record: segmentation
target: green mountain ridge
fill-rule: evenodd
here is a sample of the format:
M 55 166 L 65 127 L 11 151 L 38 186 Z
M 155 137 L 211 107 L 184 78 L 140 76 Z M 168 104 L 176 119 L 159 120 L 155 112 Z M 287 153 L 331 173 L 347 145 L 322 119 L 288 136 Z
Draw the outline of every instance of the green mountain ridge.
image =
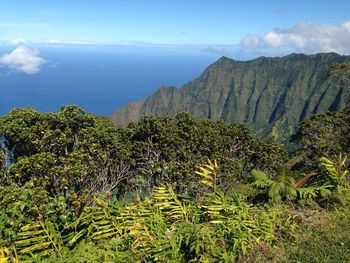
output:
M 224 56 L 210 66 L 196 79 L 189 82 L 179 89 L 175 87 L 162 87 L 146 99 L 124 106 L 113 113 L 112 119 L 117 126 L 124 126 L 131 122 L 138 120 L 146 114 L 159 115 L 167 114 L 174 115 L 180 111 L 186 111 L 198 118 L 221 119 L 228 122 L 246 123 L 252 129 L 262 135 L 273 134 L 280 140 L 290 135 L 295 129 L 298 123 L 316 113 L 341 110 L 350 104 L 350 83 L 340 85 L 329 76 L 329 70 L 332 65 L 350 61 L 350 56 L 342 56 L 335 53 L 321 53 L 312 55 L 298 54 L 292 54 L 282 57 L 271 58 L 267 57 L 262 57 L 249 61 L 237 61 Z

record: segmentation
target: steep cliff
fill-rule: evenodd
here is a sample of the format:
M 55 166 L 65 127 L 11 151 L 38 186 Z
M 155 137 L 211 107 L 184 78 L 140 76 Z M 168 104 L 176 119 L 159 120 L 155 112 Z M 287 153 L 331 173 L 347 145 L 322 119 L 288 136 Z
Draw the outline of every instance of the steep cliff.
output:
M 282 139 L 292 133 L 299 122 L 315 113 L 339 110 L 350 104 L 350 84 L 343 85 L 331 78 L 328 73 L 331 66 L 335 64 L 350 61 L 350 56 L 343 56 L 333 53 L 314 54 L 315 55 L 293 54 L 283 57 L 270 58 L 262 57 L 249 61 L 237 61 L 223 57 L 208 67 L 199 78 L 188 83 L 179 89 L 172 87 L 163 87 L 144 100 L 124 106 L 113 114 L 113 119 L 116 125 L 125 125 L 140 118 L 145 114 L 168 114 L 173 115 L 180 111 L 186 111 L 191 113 L 197 118 L 222 119 L 228 122 L 236 122 L 245 123 L 261 135 L 272 134 Z

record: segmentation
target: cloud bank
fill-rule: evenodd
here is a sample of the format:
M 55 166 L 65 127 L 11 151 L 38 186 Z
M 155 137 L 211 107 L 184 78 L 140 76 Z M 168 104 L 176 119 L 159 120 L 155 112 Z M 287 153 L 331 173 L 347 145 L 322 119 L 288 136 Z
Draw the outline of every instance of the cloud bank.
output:
M 230 54 L 228 50 L 224 48 L 219 48 L 210 46 L 208 47 L 207 47 L 203 49 L 202 50 L 202 51 L 216 55 L 225 56 L 229 56 L 229 54 Z
M 287 49 L 293 51 L 306 53 L 329 52 L 335 52 L 341 54 L 350 54 L 350 20 L 349 20 L 339 25 L 317 24 L 313 23 L 302 22 L 292 27 L 284 29 L 280 29 L 278 28 L 270 31 L 262 35 L 248 35 L 241 40 L 240 46 L 244 49 L 258 49 L 262 50 L 271 49 L 277 50 L 278 49 Z
M 28 47 L 24 46 L 19 46 L 14 50 L 10 53 L 3 54 L 0 58 L 0 63 L 16 71 L 21 72 L 28 74 L 34 74 L 39 72 L 40 71 L 40 67 L 45 63 L 45 60 L 39 56 L 39 52 L 35 49 L 32 49 Z

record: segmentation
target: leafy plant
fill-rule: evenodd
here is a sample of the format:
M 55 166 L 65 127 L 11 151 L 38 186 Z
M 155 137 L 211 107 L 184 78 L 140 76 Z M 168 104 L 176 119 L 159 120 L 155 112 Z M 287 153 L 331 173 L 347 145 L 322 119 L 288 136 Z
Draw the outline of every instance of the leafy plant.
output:
M 189 214 L 188 208 L 184 203 L 180 201 L 174 191 L 170 185 L 166 186 L 165 185 L 157 187 L 153 190 L 152 197 L 155 201 L 155 202 L 154 206 L 159 208 L 161 212 L 167 216 L 170 220 L 175 221 L 188 221 L 189 219 L 188 213 Z
M 12 246 L 13 252 L 12 254 L 11 250 L 6 247 L 0 247 L 0 263 L 18 263 L 20 262 L 15 248 L 16 247 Z
M 217 173 L 218 167 L 217 162 L 215 159 L 213 164 L 208 158 L 208 163 L 203 166 L 199 166 L 198 170 L 194 172 L 201 177 L 200 183 L 201 183 L 206 186 L 212 188 L 214 192 L 216 190 L 217 180 Z
M 348 180 L 349 171 L 345 169 L 344 169 L 346 164 L 347 158 L 347 156 L 344 156 L 340 153 L 338 157 L 337 161 L 333 161 L 325 157 L 321 157 L 320 159 L 321 163 L 321 166 L 325 168 L 329 177 L 332 179 L 332 183 L 336 186 L 347 188 L 350 188 L 349 179 Z
M 293 178 L 289 176 L 289 171 L 287 167 L 283 166 L 280 173 L 275 180 L 270 179 L 268 175 L 262 171 L 258 171 L 253 169 L 251 173 L 254 179 L 251 186 L 261 189 L 266 190 L 267 195 L 270 199 L 275 200 L 279 200 L 283 197 L 290 199 L 295 199 L 297 196 L 297 192 L 294 187 L 294 183 L 295 183 Z
M 48 220 L 39 220 L 39 221 L 23 226 L 18 234 L 18 240 L 16 240 L 15 244 L 18 249 L 18 253 L 23 255 L 30 254 L 34 257 L 40 257 L 54 253 L 58 255 L 60 254 L 63 248 L 63 243 L 61 235 L 57 230 L 53 224 Z
M 346 204 L 350 199 L 350 187 L 349 172 L 346 167 L 347 156 L 344 156 L 340 153 L 336 161 L 331 160 L 326 157 L 320 157 L 321 166 L 325 169 L 328 181 L 326 185 L 329 185 L 329 190 L 333 189 L 333 196 L 343 204 Z

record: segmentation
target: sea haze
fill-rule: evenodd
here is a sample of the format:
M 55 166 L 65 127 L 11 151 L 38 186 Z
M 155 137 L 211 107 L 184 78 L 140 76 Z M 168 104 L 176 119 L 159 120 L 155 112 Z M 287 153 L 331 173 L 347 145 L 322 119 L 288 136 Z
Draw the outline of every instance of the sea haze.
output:
M 217 59 L 219 55 L 192 49 L 169 47 L 111 46 L 58 46 L 35 46 L 40 51 L 40 56 L 46 60 L 39 73 L 32 75 L 11 71 L 4 66 L 0 67 L 0 115 L 7 114 L 12 108 L 23 107 L 33 107 L 38 110 L 46 112 L 59 110 L 60 105 L 75 104 L 94 114 L 109 115 L 120 106 L 146 97 L 162 85 L 179 87 L 191 80 L 199 76 L 202 71 Z M 1 54 L 10 50 L 1 50 Z

